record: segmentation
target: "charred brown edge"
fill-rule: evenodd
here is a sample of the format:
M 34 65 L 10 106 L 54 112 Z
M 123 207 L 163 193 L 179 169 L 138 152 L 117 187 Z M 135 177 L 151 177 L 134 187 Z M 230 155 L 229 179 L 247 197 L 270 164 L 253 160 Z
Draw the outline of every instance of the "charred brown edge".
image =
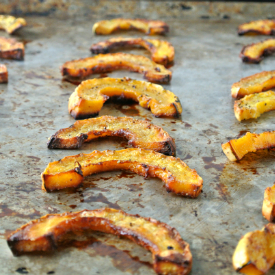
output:
M 1 51 L 0 52 L 0 58 L 6 59 L 23 60 L 24 58 L 24 49 L 13 49 L 15 50 Z
M 238 162 L 240 160 L 236 153 L 236 152 L 233 147 L 231 143 L 231 139 L 229 142 L 230 147 L 232 151 L 232 152 L 236 158 Z
M 162 142 L 163 146 L 161 150 L 158 152 L 163 154 L 165 155 L 172 156 L 176 156 L 176 146 L 174 141 L 171 137 L 170 139 L 164 142 Z
M 47 147 L 50 149 L 76 149 L 80 148 L 85 141 L 88 137 L 88 135 L 86 134 L 81 133 L 79 136 L 74 137 L 74 144 L 73 144 L 69 146 L 65 146 L 65 148 L 62 144 L 62 138 L 58 138 L 59 130 L 56 134 L 52 135 L 47 143 Z

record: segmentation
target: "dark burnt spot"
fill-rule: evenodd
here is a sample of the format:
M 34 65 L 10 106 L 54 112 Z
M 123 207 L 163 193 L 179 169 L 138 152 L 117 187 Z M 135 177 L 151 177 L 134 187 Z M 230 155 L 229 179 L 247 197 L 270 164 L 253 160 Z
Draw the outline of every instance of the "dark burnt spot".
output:
M 21 267 L 17 269 L 14 271 L 20 274 L 28 274 L 29 273 L 27 269 L 25 268 L 27 267 Z
M 160 72 L 161 70 L 157 67 L 155 67 L 155 71 Z
M 210 16 L 206 15 L 203 15 L 199 17 L 202 19 L 210 19 Z
M 230 16 L 225 14 L 224 16 L 223 14 L 223 19 L 226 19 L 227 20 L 231 18 Z
M 167 248 L 168 250 L 172 250 L 175 249 L 171 246 L 168 246 Z
M 188 6 L 184 4 L 180 4 L 181 9 L 184 10 L 190 10 L 193 8 L 190 6 Z
M 64 82 L 68 82 L 72 84 L 77 86 L 81 84 L 81 80 L 76 79 L 72 78 L 63 78 L 62 81 Z
M 117 175 L 116 177 L 120 179 L 123 178 L 134 178 L 135 177 L 135 173 L 133 173 L 126 171 L 122 171 L 121 174 Z
M 69 205 L 70 208 L 75 209 L 77 206 L 78 205 Z
M 240 132 L 239 130 L 239 135 L 236 137 L 238 138 L 244 135 L 248 132 L 250 131 L 248 130 L 241 130 Z

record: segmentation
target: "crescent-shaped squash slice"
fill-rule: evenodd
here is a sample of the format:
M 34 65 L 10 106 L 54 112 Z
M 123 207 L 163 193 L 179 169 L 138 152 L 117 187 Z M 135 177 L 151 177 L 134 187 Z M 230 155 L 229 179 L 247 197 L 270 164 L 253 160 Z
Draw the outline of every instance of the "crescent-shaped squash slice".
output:
M 109 98 L 116 98 L 125 102 L 125 100 L 136 101 L 144 108 L 148 109 L 157 117 L 178 117 L 182 112 L 181 104 L 178 97 L 171 92 L 158 85 L 143 81 L 132 80 L 128 78 L 102 78 L 100 79 L 94 79 L 83 81 L 70 96 L 68 107 L 69 112 L 74 118 L 79 119 L 97 116 L 103 105 Z
M 264 71 L 241 79 L 240 81 L 233 84 L 231 90 L 231 94 L 233 98 L 241 98 L 247 95 L 263 92 L 275 87 L 275 70 L 273 71 Z
M 128 19 L 118 18 L 116 19 L 100 21 L 94 24 L 93 28 L 93 32 L 99 35 L 107 35 L 119 30 L 137 30 L 145 33 L 149 35 L 160 34 L 164 34 L 168 32 L 169 31 L 169 27 L 165 22 L 161 21 L 154 20 L 136 19 Z
M 12 38 L 10 38 L 0 37 L 0 58 L 7 59 L 23 60 L 24 58 L 24 44 Z
M 260 115 L 264 113 L 275 109 L 275 93 L 272 91 L 268 91 L 266 92 L 258 93 L 245 96 L 245 97 L 239 100 L 236 100 L 234 104 L 234 110 L 235 116 L 239 121 L 254 118 L 254 119 L 259 117 Z
M 8 72 L 6 66 L 4 64 L 0 64 L 0 83 L 7 83 L 8 81 Z
M 275 33 L 275 21 L 273 20 L 258 20 L 243 24 L 238 27 L 238 33 L 239 35 L 250 34 L 255 34 L 270 35 L 274 35 Z
M 267 187 L 265 190 L 263 204 L 262 209 L 262 213 L 265 218 L 269 221 L 271 222 L 275 222 L 275 185 L 271 186 L 273 187 Z
M 250 152 L 256 152 L 257 150 L 274 148 L 275 146 L 275 131 L 270 131 L 272 132 L 264 132 L 260 134 L 252 133 L 249 132 L 244 136 L 238 139 L 234 139 L 222 145 L 223 152 L 224 152 L 228 159 L 232 161 L 236 161 L 242 159 L 244 155 L 245 155 Z
M 49 163 L 47 167 L 41 175 L 42 179 L 42 190 L 51 191 L 72 187 L 76 188 L 81 186 L 84 177 L 93 174 L 106 171 L 119 170 L 129 170 L 145 177 L 157 177 L 163 180 L 166 184 L 166 189 L 179 195 L 196 198 L 201 192 L 203 184 L 202 178 L 197 174 L 195 170 L 190 169 L 185 163 L 178 158 L 161 154 L 151 150 L 131 148 L 117 151 L 105 150 L 107 151 L 94 151 L 89 154 L 81 154 L 73 156 L 69 156 L 57 161 Z
M 261 275 L 267 272 L 273 265 L 275 261 L 275 224 L 268 223 L 262 230 L 257 230 L 246 234 L 242 237 L 237 246 L 234 253 L 232 258 L 233 264 L 234 269 L 241 273 L 249 275 Z
M 85 235 L 90 231 L 99 231 L 125 237 L 142 246 L 146 249 L 152 252 L 153 260 L 153 267 L 157 274 L 185 275 L 191 271 L 192 265 L 192 255 L 188 243 L 183 240 L 177 230 L 162 222 L 149 218 L 140 217 L 139 215 L 132 215 L 119 210 L 107 208 L 92 210 L 85 210 L 78 212 L 72 212 L 60 214 L 49 214 L 38 219 L 30 222 L 13 232 L 8 238 L 7 242 L 14 255 L 20 255 L 24 253 L 39 251 L 50 251 L 54 250 L 63 243 L 74 237 L 73 233 Z
M 241 59 L 242 57 L 243 62 L 250 63 L 260 63 L 264 56 L 266 56 L 271 55 L 274 51 L 275 53 L 275 39 L 268 39 L 257 43 L 249 44 L 251 45 L 244 46 L 240 54 Z
M 62 66 L 62 74 L 64 77 L 79 78 L 83 78 L 89 75 L 99 73 L 103 73 L 112 71 L 120 69 L 124 69 L 140 73 L 143 73 L 145 78 L 150 82 L 163 83 L 167 83 L 171 80 L 172 76 L 171 71 L 167 70 L 163 65 L 157 64 L 146 57 L 140 55 L 136 55 L 123 53 L 112 53 L 107 54 L 100 54 L 96 56 L 86 58 L 67 62 Z
M 112 38 L 108 40 L 94 44 L 92 45 L 90 49 L 93 54 L 108 53 L 111 49 L 119 47 L 134 46 L 140 46 L 146 49 L 151 52 L 152 56 L 152 60 L 156 63 L 166 65 L 170 63 L 174 60 L 174 48 L 169 42 L 161 40 L 155 39 L 132 38 L 124 38 L 121 37 L 117 38 Z
M 6 15 L 0 15 L 0 29 L 4 29 L 7 33 L 11 34 L 17 30 L 18 29 L 26 25 L 26 23 L 25 19 L 21 18 L 15 18 L 14 16 Z
M 49 138 L 48 144 L 48 148 L 53 149 L 73 149 L 80 148 L 83 142 L 88 142 L 94 139 L 107 136 L 117 136 L 127 138 L 130 146 L 141 148 L 149 149 L 168 155 L 175 155 L 175 143 L 168 133 L 164 131 L 161 127 L 154 125 L 147 121 L 134 119 L 130 117 L 121 117 L 103 116 L 101 117 L 88 119 L 75 122 L 72 126 L 60 130 Z

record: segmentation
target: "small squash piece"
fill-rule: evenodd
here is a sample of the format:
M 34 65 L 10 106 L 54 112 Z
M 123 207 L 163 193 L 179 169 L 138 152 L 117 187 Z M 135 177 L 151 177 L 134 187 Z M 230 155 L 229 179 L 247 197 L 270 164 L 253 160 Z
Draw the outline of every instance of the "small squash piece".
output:
M 275 131 L 270 131 L 272 132 L 264 132 L 260 134 L 253 133 L 247 132 L 245 136 L 241 137 L 238 139 L 234 139 L 224 144 L 222 144 L 222 147 L 223 151 L 228 158 L 228 159 L 232 161 L 236 161 L 242 159 L 244 155 L 245 155 L 250 152 L 256 152 L 257 150 L 274 148 L 275 146 Z
M 130 148 L 125 150 L 113 151 L 109 150 L 103 151 L 94 151 L 89 154 L 81 154 L 73 156 L 69 156 L 57 161 L 49 163 L 47 167 L 41 175 L 42 179 L 42 188 L 48 192 L 71 187 L 77 188 L 81 186 L 84 178 L 89 175 L 105 171 L 120 170 L 129 170 L 145 177 L 157 177 L 163 180 L 166 184 L 166 189 L 179 195 L 196 198 L 200 193 L 203 185 L 203 179 L 197 174 L 195 170 L 190 169 L 185 163 L 178 158 L 161 154 L 151 150 Z
M 250 34 L 272 35 L 274 35 L 275 33 L 275 20 L 257 20 L 247 23 L 243 24 L 238 27 L 238 33 L 239 35 Z
M 245 97 L 239 100 L 235 101 L 234 106 L 234 110 L 235 116 L 239 121 L 254 118 L 254 119 L 259 117 L 263 113 L 271 111 L 275 109 L 275 93 L 272 91 L 268 91 L 266 92 L 258 93 L 245 96 Z
M 8 72 L 6 66 L 4 64 L 0 64 L 0 83 L 7 83 L 8 81 Z
M 97 116 L 103 105 L 109 98 L 117 98 L 124 102 L 128 100 L 139 102 L 140 106 L 148 109 L 157 117 L 178 117 L 182 112 L 181 104 L 178 97 L 171 92 L 158 85 L 143 81 L 132 80 L 128 78 L 103 78 L 99 79 L 94 79 L 83 81 L 75 90 L 70 97 L 68 108 L 69 112 L 74 118 L 79 119 Z
M 165 22 L 161 21 L 154 20 L 136 19 L 132 19 L 116 18 L 116 19 L 100 21 L 94 24 L 93 28 L 93 32 L 96 34 L 101 35 L 107 35 L 119 30 L 137 30 L 145 33 L 149 35 L 160 34 L 164 34 L 168 32 L 169 31 L 169 27 Z
M 263 204 L 262 209 L 262 213 L 265 218 L 269 221 L 271 222 L 275 222 L 275 185 L 271 186 L 273 187 L 267 187 L 265 190 Z
M 20 42 L 19 43 L 16 39 L 10 38 L 0 37 L 0 58 L 7 59 L 23 60 L 24 58 L 24 44 Z
M 67 62 L 63 65 L 61 70 L 64 77 L 79 78 L 83 78 L 89 75 L 99 73 L 103 73 L 112 71 L 120 69 L 124 69 L 144 74 L 144 76 L 148 81 L 158 83 L 167 83 L 171 80 L 172 76 L 171 71 L 167 70 L 163 65 L 157 64 L 146 57 L 140 55 L 136 55 L 123 53 L 110 53 L 108 54 L 100 54 L 96 56 L 86 58 Z
M 2 29 L 6 31 L 7 33 L 11 34 L 20 28 L 26 25 L 26 23 L 25 19 L 21 18 L 15 18 L 14 16 L 6 15 L 0 15 L 0 29 Z
M 241 98 L 247 95 L 263 92 L 275 87 L 275 70 L 273 71 L 265 71 L 246 77 L 241 79 L 240 81 L 233 84 L 231 90 L 231 94 L 233 98 Z
M 239 272 L 244 274 L 251 275 L 260 275 L 266 273 L 273 265 L 275 261 L 275 224 L 268 223 L 262 230 L 257 230 L 246 234 L 242 237 L 237 246 L 234 253 L 232 258 L 233 264 L 234 269 Z

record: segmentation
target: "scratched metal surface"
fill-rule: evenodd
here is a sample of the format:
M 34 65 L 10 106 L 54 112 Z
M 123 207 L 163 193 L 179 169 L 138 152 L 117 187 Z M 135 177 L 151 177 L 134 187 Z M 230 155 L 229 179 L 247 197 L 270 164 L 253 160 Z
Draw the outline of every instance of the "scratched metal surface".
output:
M 162 127 L 174 137 L 177 147 L 177 155 L 191 167 L 195 168 L 204 181 L 203 193 L 196 199 L 188 199 L 168 194 L 159 179 L 144 179 L 137 175 L 118 171 L 90 176 L 85 181 L 84 187 L 76 192 L 66 192 L 46 193 L 41 190 L 40 174 L 49 162 L 81 152 L 89 153 L 93 150 L 118 149 L 128 147 L 124 140 L 110 138 L 91 142 L 78 150 L 48 150 L 46 146 L 47 138 L 58 130 L 74 123 L 67 110 L 68 98 L 76 86 L 61 79 L 59 68 L 65 61 L 89 56 L 89 45 L 111 36 L 92 36 L 91 29 L 95 21 L 50 19 L 43 17 L 27 17 L 28 26 L 17 33 L 15 37 L 27 43 L 25 61 L 4 61 L 9 70 L 9 84 L 0 86 L 0 241 L 0 274 L 153 274 L 150 253 L 129 241 L 102 234 L 93 234 L 93 241 L 83 244 L 78 243 L 50 255 L 13 257 L 5 241 L 8 233 L 31 220 L 46 214 L 106 207 L 113 207 L 131 213 L 155 218 L 177 228 L 183 238 L 190 243 L 193 259 L 193 274 L 235 274 L 231 262 L 231 256 L 238 241 L 244 233 L 261 228 L 267 223 L 260 213 L 264 190 L 274 182 L 274 152 L 264 151 L 258 154 L 250 154 L 238 163 L 230 163 L 222 152 L 220 144 L 238 136 L 244 131 L 261 132 L 265 130 L 274 130 L 273 121 L 275 112 L 266 113 L 258 119 L 240 123 L 235 119 L 230 91 L 231 84 L 241 78 L 263 70 L 274 69 L 275 56 L 270 56 L 257 65 L 243 64 L 238 56 L 243 45 L 260 40 L 265 37 L 237 37 L 236 31 L 237 24 L 248 20 L 196 19 L 192 20 L 176 19 L 166 20 L 172 30 L 165 38 L 174 45 L 176 53 L 175 64 L 171 69 L 173 73 L 171 84 L 164 86 L 179 96 L 183 107 L 182 117 L 178 119 L 154 118 L 150 112 L 136 105 L 124 106 L 113 104 L 104 105 L 100 115 L 131 116 L 135 118 L 148 119 L 153 123 Z M 143 75 L 126 71 L 107 73 L 111 77 L 129 77 L 141 80 Z M 144 49 L 134 49 L 126 51 L 150 56 Z M 143 36 L 136 32 L 116 34 L 112 36 Z M 275 274 L 274 269 L 268 274 Z

